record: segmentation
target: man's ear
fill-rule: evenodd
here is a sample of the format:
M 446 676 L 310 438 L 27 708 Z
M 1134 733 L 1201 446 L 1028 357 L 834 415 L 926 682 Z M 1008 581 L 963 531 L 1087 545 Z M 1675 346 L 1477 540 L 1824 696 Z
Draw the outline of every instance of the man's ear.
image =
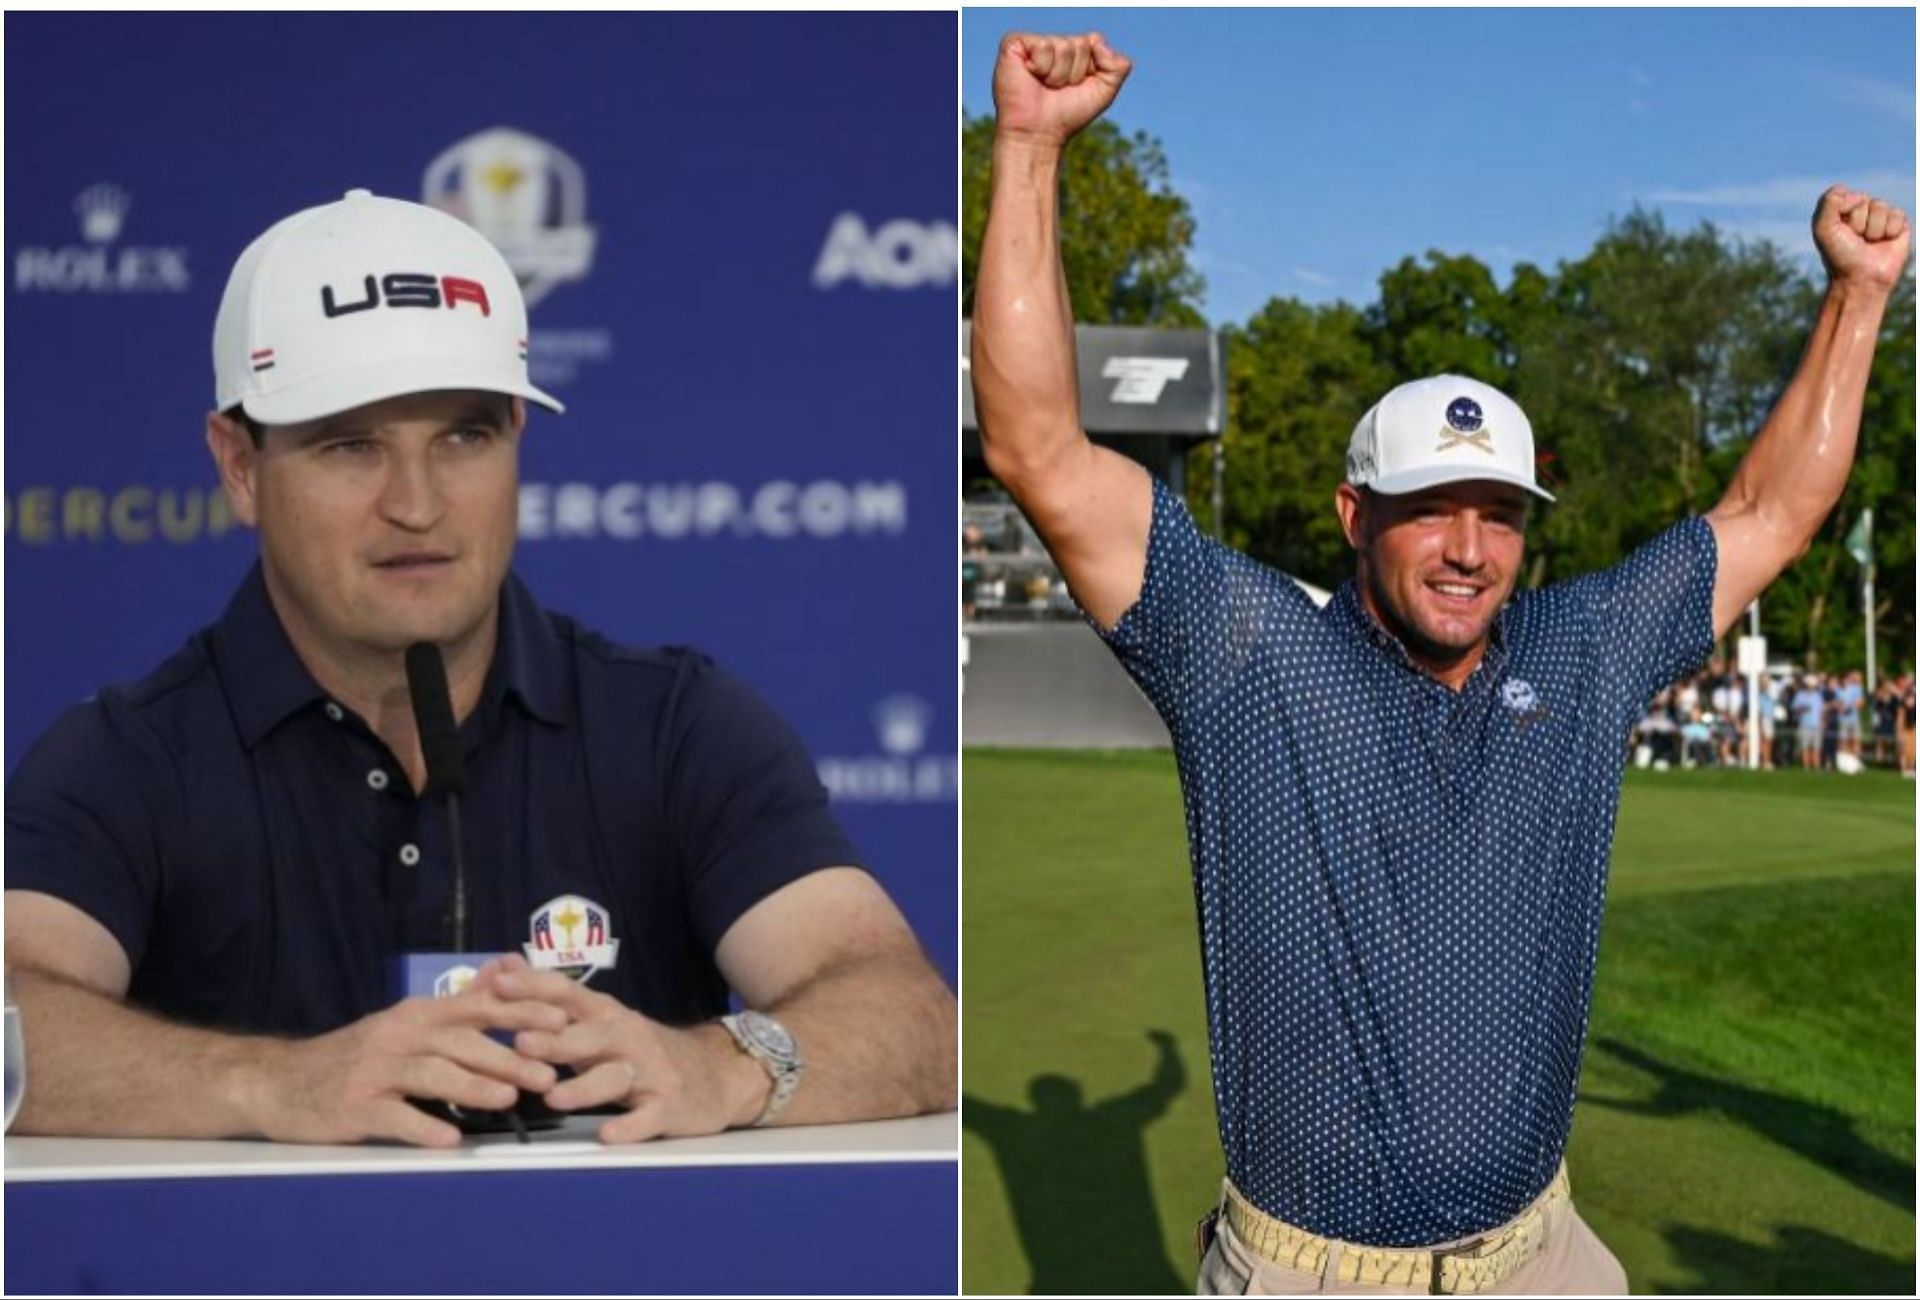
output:
M 1343 531 L 1350 547 L 1357 552 L 1365 550 L 1366 500 L 1363 490 L 1343 481 L 1336 489 L 1335 506 Z
M 232 505 L 236 518 L 249 527 L 257 527 L 256 477 L 258 470 L 259 450 L 254 443 L 252 433 L 243 423 L 215 410 L 207 416 L 206 440 L 223 488 Z

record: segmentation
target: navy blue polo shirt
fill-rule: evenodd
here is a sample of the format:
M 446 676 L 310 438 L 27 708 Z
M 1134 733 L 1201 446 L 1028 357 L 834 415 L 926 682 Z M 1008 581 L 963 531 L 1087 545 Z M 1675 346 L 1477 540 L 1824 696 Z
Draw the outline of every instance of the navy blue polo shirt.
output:
M 307 1034 L 333 1029 L 387 1005 L 386 958 L 398 951 L 443 949 L 451 876 L 446 802 L 416 799 L 402 767 L 363 721 L 328 698 L 294 654 L 256 566 L 219 619 L 141 683 L 105 690 L 66 713 L 24 758 L 6 790 L 6 887 L 56 895 L 100 921 L 122 944 L 133 967 L 129 999 L 175 1018 L 244 1030 Z M 665 1023 L 689 1023 L 725 1012 L 727 993 L 713 950 L 730 925 L 757 901 L 810 871 L 856 862 L 803 745 L 752 690 L 694 651 L 627 649 L 540 607 L 516 576 L 503 585 L 498 646 L 479 704 L 461 726 L 471 784 L 462 809 L 473 943 L 481 951 L 517 951 L 529 941 L 532 914 L 562 894 L 599 904 L 618 958 L 590 984 Z
M 1373 1245 L 1418 1246 L 1469 1236 L 1512 1218 L 1547 1186 L 1563 1154 L 1575 1099 L 1628 731 L 1649 695 L 1704 663 L 1711 650 L 1715 544 L 1709 523 L 1694 517 L 1662 533 L 1614 568 L 1513 598 L 1497 617 L 1485 658 L 1458 694 L 1417 669 L 1399 642 L 1364 609 L 1350 580 L 1320 609 L 1287 577 L 1201 535 L 1181 501 L 1157 481 L 1143 593 L 1106 639 L 1168 723 L 1182 780 L 1203 956 L 1217 1114 L 1230 1179 L 1262 1211 L 1319 1234 Z

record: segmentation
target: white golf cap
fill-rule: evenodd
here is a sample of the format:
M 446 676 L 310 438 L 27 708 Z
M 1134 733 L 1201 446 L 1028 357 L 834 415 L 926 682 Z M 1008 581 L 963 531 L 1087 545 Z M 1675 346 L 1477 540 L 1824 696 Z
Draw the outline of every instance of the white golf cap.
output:
M 1352 434 L 1347 459 L 1347 482 L 1393 496 L 1457 481 L 1491 480 L 1519 486 L 1550 502 L 1556 499 L 1537 485 L 1532 430 L 1527 417 L 1512 399 L 1484 382 L 1452 375 L 1440 375 L 1403 384 L 1391 390 L 1362 417 Z
M 218 311 L 213 340 L 217 410 L 240 407 L 262 424 L 287 424 L 322 418 L 368 403 L 416 392 L 469 389 L 519 396 L 561 413 L 563 405 L 528 382 L 527 313 L 517 280 L 501 254 L 475 229 L 445 212 L 355 189 L 340 201 L 301 211 L 275 224 L 244 251 L 234 266 Z

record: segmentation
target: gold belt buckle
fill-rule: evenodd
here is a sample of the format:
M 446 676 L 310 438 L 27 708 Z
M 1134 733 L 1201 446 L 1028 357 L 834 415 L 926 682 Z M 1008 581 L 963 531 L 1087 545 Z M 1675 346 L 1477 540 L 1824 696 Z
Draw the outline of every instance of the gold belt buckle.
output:
M 1449 1257 L 1465 1255 L 1485 1245 L 1490 1238 L 1484 1235 L 1467 1242 L 1448 1249 L 1431 1251 L 1429 1294 L 1434 1295 L 1451 1294 L 1443 1289 L 1443 1261 Z

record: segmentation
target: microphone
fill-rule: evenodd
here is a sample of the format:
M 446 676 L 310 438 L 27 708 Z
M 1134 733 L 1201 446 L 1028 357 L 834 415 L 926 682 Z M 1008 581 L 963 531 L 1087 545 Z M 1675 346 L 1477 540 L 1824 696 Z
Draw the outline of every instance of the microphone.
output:
M 467 890 L 460 803 L 468 785 L 468 774 L 453 709 L 442 653 L 437 645 L 423 641 L 408 646 L 404 656 L 410 702 L 427 771 L 422 797 L 444 796 L 447 802 L 453 886 L 447 921 L 448 951 L 444 953 L 406 953 L 396 960 L 390 980 L 396 997 L 440 997 L 457 993 L 491 955 L 470 952 Z M 466 1133 L 494 1132 L 510 1126 L 521 1142 L 528 1142 L 528 1117 L 521 1112 L 530 1109 L 536 1128 L 556 1127 L 561 1119 L 536 1098 L 523 1093 L 520 1101 L 503 1112 L 475 1111 L 445 1103 L 414 1103 L 455 1123 Z M 497 1040 L 511 1043 L 505 1031 L 492 1031 Z
M 405 667 L 411 705 L 427 771 L 427 781 L 422 797 L 444 795 L 448 802 L 450 843 L 454 878 L 448 925 L 450 952 L 468 952 L 467 894 L 459 801 L 467 786 L 468 776 L 453 710 L 442 654 L 437 645 L 424 641 L 411 644 L 405 652 Z

